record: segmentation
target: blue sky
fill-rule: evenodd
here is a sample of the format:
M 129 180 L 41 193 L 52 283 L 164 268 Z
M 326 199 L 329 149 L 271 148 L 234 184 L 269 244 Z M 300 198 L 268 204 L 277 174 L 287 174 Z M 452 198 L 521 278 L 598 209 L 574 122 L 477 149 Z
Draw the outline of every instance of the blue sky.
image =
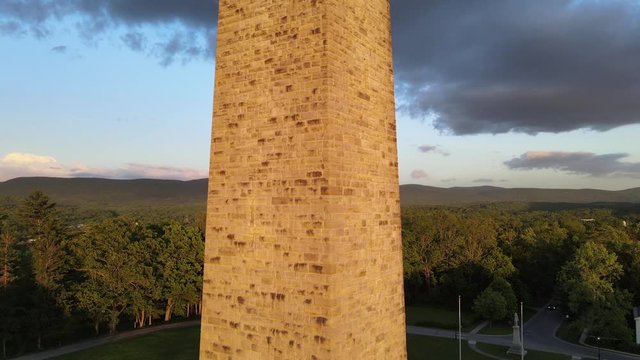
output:
M 394 60 L 396 69 L 398 142 L 401 182 L 445 187 L 489 185 L 507 187 L 581 188 L 621 189 L 640 186 L 640 92 L 639 49 L 640 27 L 637 2 L 544 1 L 525 3 L 514 1 L 488 1 L 469 6 L 467 1 L 396 1 L 392 2 Z M 0 10 L 0 181 L 21 176 L 93 176 L 115 178 L 158 178 L 189 179 L 206 177 L 208 171 L 214 68 L 215 0 L 104 0 L 2 0 Z

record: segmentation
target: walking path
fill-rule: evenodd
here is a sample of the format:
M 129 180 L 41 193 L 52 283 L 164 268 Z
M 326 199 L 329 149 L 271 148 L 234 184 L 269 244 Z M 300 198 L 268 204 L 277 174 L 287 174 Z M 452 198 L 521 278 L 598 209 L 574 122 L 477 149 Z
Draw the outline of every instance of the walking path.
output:
M 534 350 L 568 355 L 578 358 L 587 358 L 598 359 L 598 349 L 586 346 L 579 345 L 567 342 L 556 337 L 555 334 L 563 319 L 562 315 L 557 311 L 547 311 L 545 306 L 525 324 L 523 329 L 524 335 L 524 347 L 529 350 Z M 467 340 L 471 346 L 472 343 L 481 342 L 509 347 L 512 343 L 512 335 L 485 335 L 477 333 L 481 327 L 477 327 L 469 333 L 462 333 L 462 339 Z M 456 339 L 456 331 L 412 326 L 407 326 L 407 333 L 411 334 L 440 337 Z M 640 355 L 635 355 L 611 351 L 606 349 L 600 349 L 600 359 L 605 360 L 640 360 Z
M 115 335 L 106 336 L 69 345 L 54 349 L 31 354 L 11 359 L 12 360 L 41 360 L 48 359 L 67 354 L 91 348 L 97 346 L 137 337 L 164 330 L 182 328 L 196 326 L 200 324 L 200 320 L 195 320 L 191 321 L 188 321 L 161 325 L 123 332 Z
M 524 345 L 526 349 L 569 355 L 575 358 L 598 358 L 598 349 L 570 343 L 556 337 L 555 334 L 563 319 L 559 311 L 547 311 L 544 306 L 540 311 L 524 324 Z M 123 332 L 116 335 L 102 337 L 50 350 L 14 358 L 11 360 L 43 360 L 91 348 L 97 346 L 145 335 L 162 330 L 190 327 L 199 325 L 200 321 L 196 320 L 156 326 L 135 330 Z M 486 335 L 478 333 L 482 327 L 482 323 L 468 333 L 462 333 L 461 338 L 467 341 L 472 349 L 484 355 L 495 359 L 499 358 L 481 351 L 474 345 L 478 342 L 486 343 L 510 347 L 512 340 L 512 335 Z M 456 339 L 457 332 L 452 330 L 412 326 L 407 326 L 407 333 L 417 335 Z M 640 355 L 635 355 L 600 349 L 600 360 L 640 360 Z

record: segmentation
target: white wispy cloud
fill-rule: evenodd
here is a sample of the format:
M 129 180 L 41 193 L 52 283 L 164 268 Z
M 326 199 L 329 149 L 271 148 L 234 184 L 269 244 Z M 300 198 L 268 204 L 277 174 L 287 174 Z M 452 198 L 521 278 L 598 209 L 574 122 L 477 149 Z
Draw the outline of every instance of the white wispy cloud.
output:
M 44 176 L 49 177 L 95 177 L 117 179 L 127 179 L 148 178 L 186 180 L 208 177 L 207 171 L 186 167 L 164 166 L 134 163 L 129 163 L 117 168 L 93 167 L 82 164 L 76 164 L 69 166 L 59 163 L 53 156 L 32 154 L 28 153 L 12 152 L 0 159 L 0 181 L 4 181 L 18 177 Z

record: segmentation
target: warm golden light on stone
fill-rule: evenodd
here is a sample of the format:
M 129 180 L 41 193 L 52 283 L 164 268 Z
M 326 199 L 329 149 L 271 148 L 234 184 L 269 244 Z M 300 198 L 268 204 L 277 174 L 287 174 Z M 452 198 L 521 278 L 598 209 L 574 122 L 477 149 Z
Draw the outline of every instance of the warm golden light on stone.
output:
M 211 160 L 209 187 L 201 348 L 200 359 L 406 359 L 399 195 L 389 8 L 389 0 L 324 1 L 320 0 L 220 0 Z

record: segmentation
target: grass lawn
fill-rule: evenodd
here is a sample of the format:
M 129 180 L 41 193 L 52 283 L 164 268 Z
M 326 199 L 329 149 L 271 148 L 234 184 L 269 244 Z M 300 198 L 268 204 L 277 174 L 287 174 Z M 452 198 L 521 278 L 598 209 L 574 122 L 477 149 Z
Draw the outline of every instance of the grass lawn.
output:
M 491 327 L 487 326 L 481 329 L 479 333 L 489 335 L 507 335 L 512 334 L 513 330 L 512 325 L 505 322 L 494 322 Z M 529 308 L 525 308 L 524 311 L 525 322 L 527 321 L 537 313 L 537 311 Z
M 132 360 L 153 360 L 157 359 L 178 360 L 198 360 L 198 352 L 200 328 L 196 327 L 167 330 L 115 343 L 105 345 L 55 358 L 55 360 L 119 360 L 123 359 Z M 456 340 L 415 335 L 407 335 L 408 360 L 428 360 L 457 359 L 458 353 L 458 344 Z M 468 347 L 467 343 L 463 341 L 462 348 L 464 360 L 487 360 L 487 358 L 475 352 Z
M 490 344 L 480 343 L 476 343 L 477 348 L 487 353 L 501 357 L 510 359 L 519 360 L 521 356 L 513 355 L 507 355 L 506 352 L 508 348 L 502 346 Z M 567 355 L 556 354 L 531 350 L 527 350 L 527 354 L 525 356 L 525 360 L 569 360 L 572 358 Z
M 197 360 L 199 353 L 199 346 L 200 326 L 186 328 L 166 330 L 135 338 L 101 346 L 70 354 L 55 358 L 57 360 L 114 360 L 118 359 L 137 360 L 165 359 L 170 360 Z
M 457 310 L 455 310 L 429 305 L 419 304 L 421 305 L 414 305 L 406 306 L 406 320 L 408 325 L 412 325 L 428 327 L 432 327 L 455 330 L 458 326 L 458 315 Z M 477 321 L 476 315 L 472 313 L 463 312 L 462 317 L 462 323 L 463 331 L 471 330 Z
M 579 339 L 583 330 L 569 321 L 563 321 L 560 326 L 556 334 L 557 337 L 566 341 L 577 344 L 579 343 Z
M 55 358 L 57 360 L 83 360 L 87 359 L 98 360 L 153 360 L 157 359 L 178 360 L 198 360 L 198 352 L 200 328 L 196 327 L 166 330 L 132 339 L 105 345 Z M 408 360 L 425 360 L 458 359 L 458 342 L 453 339 L 440 338 L 415 335 L 407 335 Z M 567 356 L 531 351 L 525 358 L 531 360 L 561 360 L 570 359 Z M 464 360 L 487 360 L 488 358 L 471 350 L 465 341 L 462 345 L 463 356 Z M 478 347 L 489 353 L 505 357 L 506 348 L 499 346 L 479 343 Z
M 439 338 L 407 334 L 407 341 L 408 360 L 431 360 L 454 359 L 458 359 L 458 342 L 453 339 Z M 479 354 L 470 349 L 467 343 L 463 341 L 462 346 L 462 357 L 466 360 L 488 360 L 489 358 Z

